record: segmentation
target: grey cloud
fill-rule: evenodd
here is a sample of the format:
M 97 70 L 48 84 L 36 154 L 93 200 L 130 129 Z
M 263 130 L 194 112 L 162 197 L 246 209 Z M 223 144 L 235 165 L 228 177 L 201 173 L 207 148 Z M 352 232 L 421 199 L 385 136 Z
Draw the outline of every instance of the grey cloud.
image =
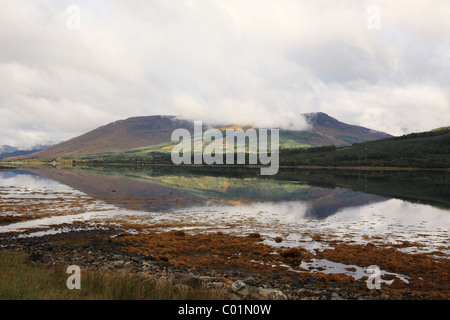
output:
M 416 130 L 427 130 L 448 124 L 450 120 L 449 65 L 450 6 L 443 1 L 377 1 L 382 13 L 382 30 L 368 30 L 365 24 L 367 16 L 366 7 L 372 3 L 357 0 L 337 1 L 258 0 L 202 1 L 173 0 L 99 1 L 14 0 L 1 2 L 0 47 L 0 144 L 22 145 L 70 138 L 112 121 L 132 116 L 159 114 L 182 114 L 194 119 L 215 122 L 247 123 L 255 125 L 303 128 L 305 124 L 297 117 L 302 112 L 323 111 L 343 121 L 397 134 L 405 127 Z M 81 30 L 67 30 L 67 7 L 74 4 L 81 8 Z

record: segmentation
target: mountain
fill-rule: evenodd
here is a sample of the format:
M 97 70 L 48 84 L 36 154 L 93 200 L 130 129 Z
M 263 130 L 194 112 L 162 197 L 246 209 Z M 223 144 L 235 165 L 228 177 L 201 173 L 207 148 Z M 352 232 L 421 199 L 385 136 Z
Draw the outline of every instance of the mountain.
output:
M 119 151 L 146 146 L 159 144 L 170 141 L 172 132 L 178 128 L 184 128 L 193 133 L 193 123 L 185 120 L 180 120 L 174 116 L 147 116 L 143 117 L 134 117 L 114 122 L 98 128 L 80 136 L 28 156 L 22 157 L 18 157 L 15 159 L 29 159 L 33 158 L 40 159 L 48 159 L 52 158 L 77 156 L 83 154 Z
M 359 126 L 352 125 L 341 122 L 334 118 L 322 112 L 315 113 L 305 113 L 301 115 L 306 121 L 309 126 L 308 130 L 280 130 L 280 146 L 287 148 L 317 147 L 322 146 L 344 146 L 359 142 L 369 141 L 391 137 L 393 137 L 386 133 Z M 224 129 L 228 128 L 232 129 L 241 128 L 245 130 L 250 127 L 244 126 L 229 125 L 223 126 L 219 129 Z
M 0 147 L 0 159 L 8 158 L 13 157 L 24 156 L 36 153 L 52 146 L 57 143 L 50 143 L 46 145 L 36 145 L 30 148 L 31 149 L 22 150 L 15 147 L 10 146 L 6 145 Z
M 18 150 L 13 152 L 1 153 L 0 155 L 0 159 L 9 158 L 13 157 L 24 156 L 32 154 L 40 151 L 44 149 L 34 149 L 32 150 Z
M 147 116 L 143 117 L 134 117 L 114 122 L 98 128 L 80 136 L 28 156 L 16 157 L 15 160 L 30 159 L 52 159 L 62 157 L 74 157 L 86 154 L 120 152 L 137 148 L 153 146 L 171 142 L 171 135 L 174 130 L 180 128 L 188 129 L 193 134 L 193 122 L 173 116 Z M 378 139 L 387 137 L 390 135 L 361 127 L 345 124 L 323 113 L 311 113 L 302 115 L 311 126 L 311 130 L 301 131 L 280 130 L 280 145 L 284 147 L 304 147 L 334 145 L 343 146 L 358 142 Z M 203 124 L 206 130 L 207 125 Z
M 11 153 L 17 151 L 18 149 L 14 147 L 7 145 L 3 145 L 1 146 L 0 147 L 0 155 L 8 153 Z
M 302 115 L 308 123 L 308 124 L 312 126 L 312 132 L 317 134 L 321 138 L 312 138 L 311 145 L 316 146 L 321 146 L 330 145 L 341 146 L 350 144 L 357 142 L 369 141 L 392 137 L 392 136 L 386 133 L 359 126 L 347 124 L 339 121 L 336 119 L 322 112 L 315 113 L 306 113 Z

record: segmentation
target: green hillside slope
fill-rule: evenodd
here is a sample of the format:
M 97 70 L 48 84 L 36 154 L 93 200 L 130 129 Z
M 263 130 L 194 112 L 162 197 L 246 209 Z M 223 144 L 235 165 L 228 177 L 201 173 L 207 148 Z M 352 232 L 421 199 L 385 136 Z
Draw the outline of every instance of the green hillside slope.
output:
M 346 166 L 408 167 L 431 168 L 450 168 L 450 128 L 441 128 L 443 129 L 419 133 L 414 133 L 402 136 L 367 142 L 354 144 L 350 146 L 341 148 L 328 147 L 322 148 L 282 150 L 280 157 L 282 165 Z

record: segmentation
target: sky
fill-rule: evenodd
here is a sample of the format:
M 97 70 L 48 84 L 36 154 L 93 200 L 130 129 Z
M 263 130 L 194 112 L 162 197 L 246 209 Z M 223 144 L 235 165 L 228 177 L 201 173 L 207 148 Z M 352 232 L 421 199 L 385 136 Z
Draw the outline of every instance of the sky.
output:
M 305 125 L 299 114 L 322 111 L 344 122 L 398 135 L 415 131 L 425 131 L 450 124 L 450 0 L 314 0 L 132 0 L 0 0 L 0 145 L 10 145 L 28 148 L 34 145 L 69 139 L 114 121 L 134 116 L 175 115 L 211 123 L 235 123 L 271 128 L 304 129 Z

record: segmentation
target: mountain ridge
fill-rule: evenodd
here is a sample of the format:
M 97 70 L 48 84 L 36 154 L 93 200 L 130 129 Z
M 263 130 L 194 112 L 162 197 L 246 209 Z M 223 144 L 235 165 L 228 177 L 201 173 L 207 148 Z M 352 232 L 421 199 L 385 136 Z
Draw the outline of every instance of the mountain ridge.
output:
M 0 155 L 8 153 L 11 153 L 17 151 L 19 150 L 15 147 L 8 145 L 1 145 L 0 148 Z
M 10 158 L 7 160 L 48 159 L 79 156 L 85 154 L 122 151 L 166 143 L 171 141 L 171 134 L 175 129 L 184 128 L 193 134 L 194 126 L 193 121 L 184 119 L 179 116 L 172 116 L 154 115 L 150 116 L 132 117 L 107 124 L 74 138 L 38 152 L 28 155 Z M 309 113 L 301 115 L 311 124 L 311 130 L 280 130 L 280 145 L 287 147 L 307 147 L 333 145 L 338 146 L 350 145 L 355 142 L 367 141 L 390 137 L 390 135 L 367 128 L 346 124 L 323 113 Z M 204 129 L 214 127 L 204 123 Z
M 0 159 L 15 157 L 28 155 L 33 154 L 48 148 L 56 144 L 57 143 L 48 143 L 50 144 L 42 145 L 35 145 L 30 148 L 26 149 L 20 149 L 20 148 L 7 145 L 0 146 Z

